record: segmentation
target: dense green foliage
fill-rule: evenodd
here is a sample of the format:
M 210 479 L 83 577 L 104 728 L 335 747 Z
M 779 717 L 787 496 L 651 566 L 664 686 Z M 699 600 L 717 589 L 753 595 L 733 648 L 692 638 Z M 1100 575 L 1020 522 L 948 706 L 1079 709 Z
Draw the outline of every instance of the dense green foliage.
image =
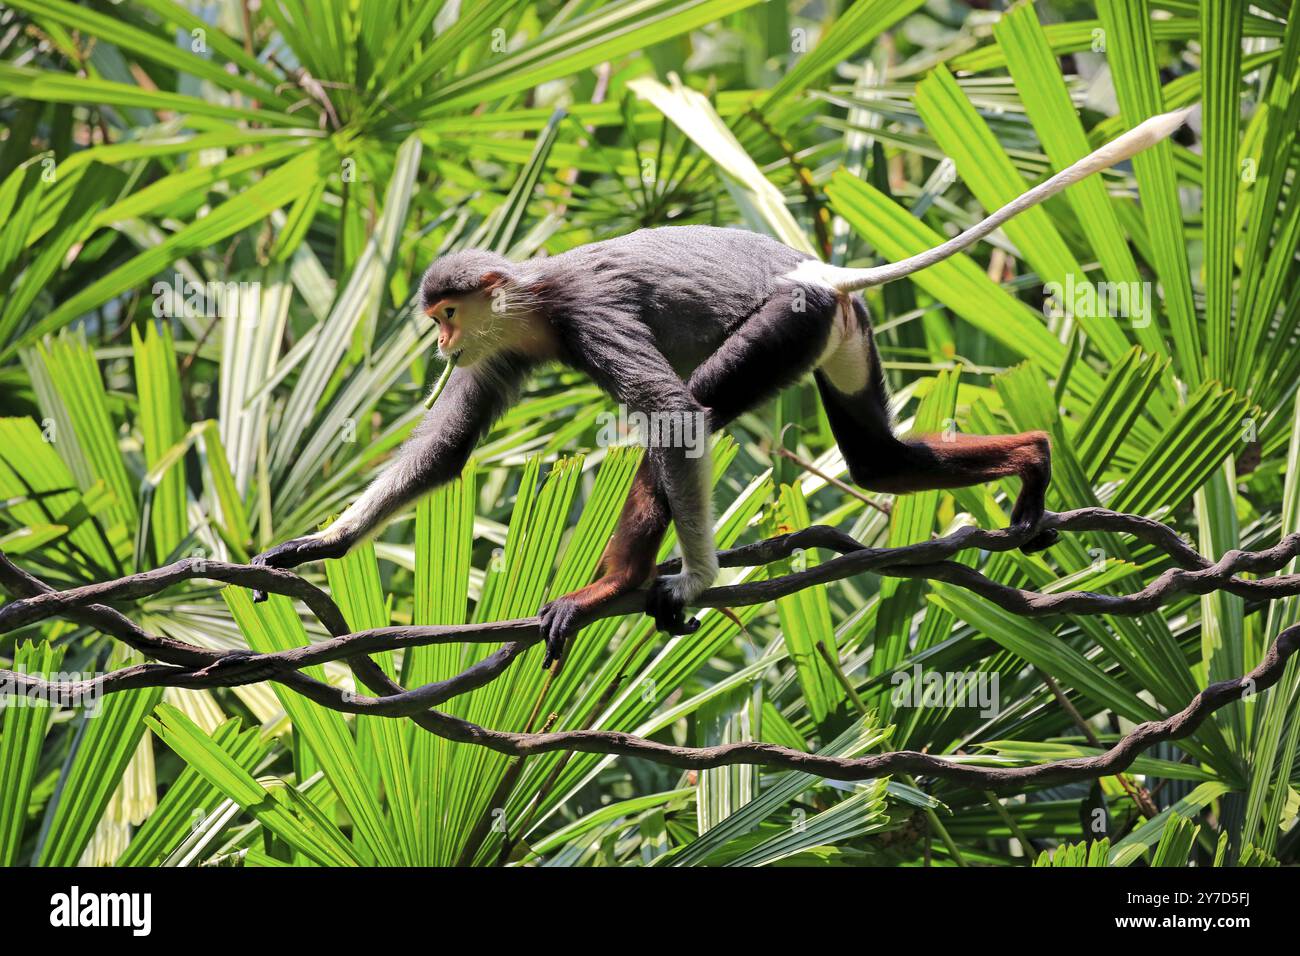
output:
M 338 513 L 412 428 L 439 367 L 411 297 L 420 271 L 441 251 L 476 245 L 524 258 L 666 222 L 747 226 L 846 265 L 896 260 L 931 246 L 1150 114 L 1199 102 L 1191 132 L 1016 219 L 972 252 L 868 295 L 902 428 L 987 433 L 1043 429 L 1054 437 L 1053 510 L 1100 504 L 1170 522 L 1206 555 L 1266 546 L 1300 527 L 1300 311 L 1296 251 L 1300 230 L 1300 0 L 1060 0 L 987 13 L 957 0 L 786 3 L 749 0 L 261 0 L 5 1 L 0 18 L 0 550 L 58 589 L 198 556 L 239 562 Z M 344 718 L 271 683 L 217 691 L 134 690 L 98 700 L 94 713 L 13 706 L 0 711 L 0 864 L 248 864 L 1022 864 L 1057 846 L 1056 865 L 1295 862 L 1300 675 L 1293 660 L 1282 685 L 1218 712 L 1188 738 L 1148 753 L 1124 776 L 1001 799 L 925 779 L 848 784 L 742 767 L 688 774 L 641 760 L 553 754 L 517 762 L 379 717 Z M 1205 683 L 1248 671 L 1298 611 L 1294 600 L 1261 607 L 1225 593 L 1179 599 L 1145 617 L 1018 618 L 951 584 L 862 576 L 761 606 L 704 612 L 699 633 L 669 640 L 642 617 L 604 620 L 582 631 L 557 678 L 546 686 L 540 649 L 448 709 L 491 728 L 609 728 L 697 746 L 747 738 L 848 755 L 907 748 L 1036 762 L 1095 752 L 1135 724 L 1181 709 Z M 455 481 L 348 558 L 302 569 L 328 587 L 354 627 L 512 619 L 589 579 L 640 454 L 596 440 L 608 401 L 586 380 L 556 367 L 538 375 Z M 1005 526 L 1016 483 L 897 498 L 851 494 L 776 451 L 781 445 L 832 478 L 845 472 L 810 381 L 735 423 L 714 449 L 720 547 L 812 523 L 836 524 L 867 544 L 908 544 L 965 524 Z M 254 606 L 244 589 L 194 582 L 122 607 L 147 630 L 211 648 L 284 648 L 321 636 L 319 625 L 285 597 Z M 993 579 L 1043 590 L 1134 591 L 1170 565 L 1162 554 L 1116 535 L 1071 535 L 1045 555 L 966 555 Z M 0 636 L 2 666 L 32 673 L 98 673 L 139 659 L 96 631 L 55 620 Z M 452 674 L 494 648 L 435 646 L 381 660 L 410 687 Z M 898 674 L 964 675 L 994 692 L 990 708 L 900 697 Z M 352 681 L 341 662 L 313 672 L 335 683 Z M 1132 292 L 1132 297 L 1084 300 L 1079 290 Z M 735 571 L 751 580 L 789 567 Z

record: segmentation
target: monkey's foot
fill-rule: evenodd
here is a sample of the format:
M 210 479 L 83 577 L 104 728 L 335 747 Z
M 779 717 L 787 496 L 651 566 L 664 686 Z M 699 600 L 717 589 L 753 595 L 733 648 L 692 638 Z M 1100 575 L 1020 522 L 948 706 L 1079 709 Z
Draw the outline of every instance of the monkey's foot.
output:
M 1045 550 L 1055 544 L 1059 538 L 1059 532 L 1054 529 L 1046 529 L 1036 535 L 1020 547 L 1021 553 L 1030 554 Z
M 584 608 L 582 604 L 569 595 L 564 595 L 544 605 L 539 612 L 539 631 L 546 645 L 546 651 L 542 664 L 543 670 L 548 668 L 562 657 L 568 639 L 580 629 L 580 615 Z
M 685 602 L 672 582 L 674 575 L 656 578 L 651 584 L 646 601 L 646 613 L 654 618 L 657 628 L 672 635 L 693 634 L 701 626 L 698 618 L 685 618 Z

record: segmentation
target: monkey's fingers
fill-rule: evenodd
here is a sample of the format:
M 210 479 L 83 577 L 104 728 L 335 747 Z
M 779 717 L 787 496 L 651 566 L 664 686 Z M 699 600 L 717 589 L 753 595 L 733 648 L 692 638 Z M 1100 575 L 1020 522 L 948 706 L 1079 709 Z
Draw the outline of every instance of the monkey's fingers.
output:
M 302 549 L 302 543 L 305 539 L 294 539 L 271 548 L 255 556 L 251 561 L 251 565 L 278 568 L 292 567 L 302 560 L 299 556 Z M 261 589 L 254 588 L 252 598 L 254 603 L 261 603 L 267 600 L 267 592 Z
M 546 669 L 562 657 L 567 640 L 576 629 L 578 610 L 574 603 L 563 598 L 559 598 L 544 606 L 539 612 L 539 631 L 545 643 L 546 649 L 541 668 Z
M 656 617 L 656 625 L 658 629 L 675 636 L 685 635 L 694 633 L 700 628 L 700 622 L 698 618 L 694 617 L 687 618 L 683 610 L 679 609 L 666 615 Z
M 268 596 L 266 591 L 254 587 L 252 594 L 252 599 L 253 603 L 261 603 L 266 601 Z M 263 554 L 254 557 L 250 563 L 254 566 L 266 566 L 266 556 Z
M 693 634 L 700 626 L 699 620 L 693 617 L 688 620 L 685 616 L 684 604 L 675 597 L 667 588 L 659 586 L 657 581 L 648 592 L 646 603 L 646 613 L 654 618 L 657 629 L 673 635 Z
M 552 632 L 545 637 L 545 652 L 541 666 L 543 670 L 547 669 L 562 657 L 567 639 L 567 635 L 557 632 Z

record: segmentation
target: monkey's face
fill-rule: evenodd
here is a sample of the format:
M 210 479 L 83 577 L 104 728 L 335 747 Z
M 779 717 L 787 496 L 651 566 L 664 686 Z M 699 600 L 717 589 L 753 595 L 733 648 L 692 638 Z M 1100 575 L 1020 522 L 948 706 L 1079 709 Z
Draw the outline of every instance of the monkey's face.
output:
M 490 291 L 476 290 L 457 294 L 446 294 L 426 307 L 426 314 L 439 323 L 438 354 L 445 359 L 455 356 L 459 364 L 469 365 L 488 357 L 505 346 L 506 331 L 503 310 L 498 305 L 498 297 Z
M 540 309 L 510 261 L 495 253 L 473 250 L 462 250 L 439 258 L 429 267 L 421 281 L 421 306 L 424 313 L 439 323 L 438 352 L 444 359 L 456 355 L 459 364 L 472 364 L 504 351 L 520 352 L 538 357 L 549 357 L 555 350 L 548 324 L 541 318 Z

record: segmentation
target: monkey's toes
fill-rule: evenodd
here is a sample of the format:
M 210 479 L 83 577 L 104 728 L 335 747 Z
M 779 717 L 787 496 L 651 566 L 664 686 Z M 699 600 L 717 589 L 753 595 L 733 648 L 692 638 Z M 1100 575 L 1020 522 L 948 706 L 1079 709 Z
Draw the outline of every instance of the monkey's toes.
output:
M 561 659 L 568 639 L 577 629 L 578 608 L 573 602 L 560 598 L 545 605 L 539 612 L 539 631 L 545 643 L 546 649 L 541 668 L 547 669 L 556 661 Z
M 1045 550 L 1055 544 L 1059 539 L 1059 532 L 1055 529 L 1045 529 L 1020 547 L 1022 553 L 1031 554 Z

